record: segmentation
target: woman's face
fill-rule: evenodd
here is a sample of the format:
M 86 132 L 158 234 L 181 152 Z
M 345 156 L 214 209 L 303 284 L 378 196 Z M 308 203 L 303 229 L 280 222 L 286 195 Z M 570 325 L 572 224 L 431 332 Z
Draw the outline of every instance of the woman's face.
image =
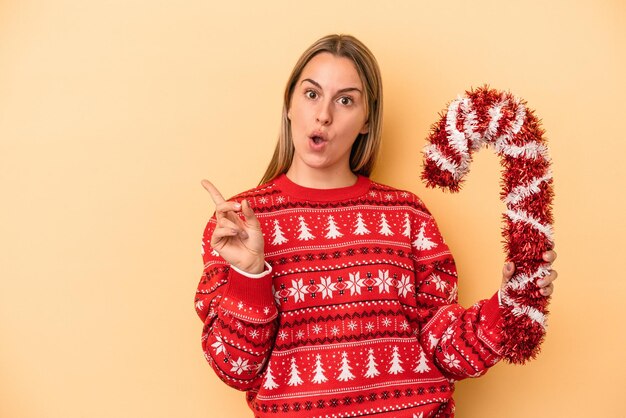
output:
M 304 68 L 294 87 L 288 113 L 295 152 L 290 170 L 313 169 L 323 170 L 331 174 L 338 174 L 350 170 L 349 161 L 351 148 L 359 133 L 367 133 L 368 129 L 366 109 L 362 83 L 353 62 L 349 59 L 324 52 L 313 57 Z

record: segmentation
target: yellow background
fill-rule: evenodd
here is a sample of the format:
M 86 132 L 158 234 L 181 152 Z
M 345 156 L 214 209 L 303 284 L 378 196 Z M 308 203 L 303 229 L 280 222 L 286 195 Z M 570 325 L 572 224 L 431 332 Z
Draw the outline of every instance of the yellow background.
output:
M 461 273 L 460 298 L 465 307 L 491 294 L 499 285 L 503 255 L 500 242 L 499 164 L 490 150 L 478 153 L 464 190 L 458 196 L 425 189 L 419 180 L 421 153 L 429 128 L 448 101 L 468 88 L 486 83 L 524 98 L 544 122 L 554 162 L 556 234 L 559 278 L 551 308 L 549 332 L 540 357 L 523 367 L 501 363 L 481 379 L 458 383 L 457 397 L 459 418 L 522 417 L 623 417 L 625 325 L 623 261 L 626 205 L 624 195 L 626 33 L 624 1 L 392 1 L 242 2 L 117 0 L 103 1 L 65 0 L 3 0 L 0 7 L 0 414 L 1 418 L 194 417 L 250 417 L 242 394 L 223 385 L 205 362 L 200 347 L 201 324 L 193 309 L 194 289 L 201 275 L 200 237 L 213 208 L 199 181 L 203 176 L 214 181 L 227 196 L 256 185 L 269 160 L 278 130 L 283 85 L 299 54 L 316 39 L 331 32 L 353 33 L 370 47 L 379 60 L 385 84 L 384 148 L 373 179 L 417 192 L 429 205 L 456 257 Z

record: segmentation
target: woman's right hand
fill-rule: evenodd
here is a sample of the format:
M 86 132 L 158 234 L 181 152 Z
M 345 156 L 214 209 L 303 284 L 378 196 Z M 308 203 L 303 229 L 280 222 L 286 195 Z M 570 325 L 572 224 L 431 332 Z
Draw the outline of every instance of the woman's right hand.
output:
M 207 180 L 202 180 L 201 184 L 209 193 L 216 206 L 216 219 L 217 225 L 211 238 L 210 245 L 222 258 L 233 266 L 245 272 L 252 274 L 262 273 L 265 269 L 264 254 L 264 241 L 260 223 L 256 217 L 247 200 L 244 200 L 240 203 L 226 201 L 214 185 Z M 238 216 L 239 211 L 244 215 L 244 221 Z

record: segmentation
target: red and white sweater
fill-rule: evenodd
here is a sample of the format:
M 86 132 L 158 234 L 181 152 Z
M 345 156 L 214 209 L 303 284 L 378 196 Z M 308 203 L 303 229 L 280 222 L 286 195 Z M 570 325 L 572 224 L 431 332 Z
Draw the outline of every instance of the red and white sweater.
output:
M 497 294 L 466 309 L 457 304 L 457 275 L 454 261 L 433 219 L 421 201 L 414 194 L 375 183 L 361 176 L 354 186 L 327 190 L 310 189 L 297 185 L 283 175 L 271 182 L 236 196 L 232 200 L 248 199 L 264 230 L 267 271 L 254 279 L 231 267 L 209 247 L 210 238 L 215 227 L 215 217 L 209 221 L 203 236 L 204 271 L 195 299 L 197 313 L 204 322 L 202 344 L 206 358 L 221 379 L 234 388 L 247 391 L 247 400 L 256 417 L 350 417 L 373 416 L 380 418 L 454 417 L 454 381 L 483 374 L 501 358 L 498 353 L 500 316 Z

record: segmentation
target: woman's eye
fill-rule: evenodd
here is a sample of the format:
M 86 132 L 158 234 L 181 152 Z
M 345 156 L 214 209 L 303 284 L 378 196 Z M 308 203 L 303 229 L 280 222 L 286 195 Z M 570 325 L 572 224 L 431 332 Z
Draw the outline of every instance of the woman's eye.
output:
M 316 92 L 311 90 L 307 90 L 305 93 L 306 97 L 310 99 L 316 99 L 318 96 Z
M 353 101 L 352 100 L 350 97 L 341 97 L 339 100 L 340 104 L 347 106 L 348 105 L 352 104 Z

